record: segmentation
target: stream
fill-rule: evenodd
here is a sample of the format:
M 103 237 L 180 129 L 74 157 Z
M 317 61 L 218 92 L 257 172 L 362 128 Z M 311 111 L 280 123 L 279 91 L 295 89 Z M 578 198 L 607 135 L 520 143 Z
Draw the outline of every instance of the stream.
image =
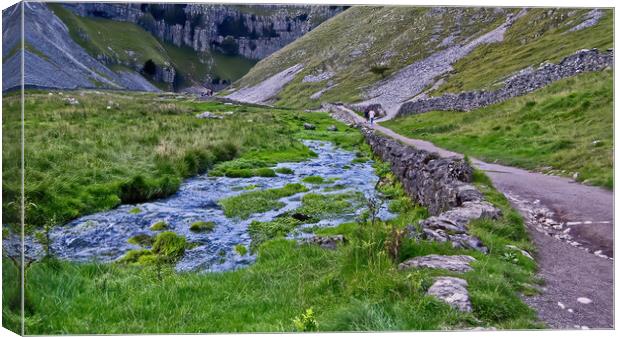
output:
M 247 226 L 253 221 L 272 221 L 278 214 L 300 207 L 302 195 L 309 193 L 325 193 L 361 192 L 367 197 L 378 197 L 375 186 L 379 178 L 375 173 L 371 162 L 354 163 L 355 153 L 338 148 L 329 142 L 305 140 L 304 144 L 319 156 L 303 162 L 279 163 L 276 167 L 287 167 L 294 170 L 294 174 L 279 174 L 275 177 L 232 178 L 224 177 L 211 177 L 207 174 L 188 179 L 182 184 L 178 192 L 169 197 L 150 202 L 132 205 L 122 205 L 112 210 L 85 216 L 72 221 L 66 225 L 54 228 L 50 234 L 53 254 L 62 259 L 80 262 L 111 262 L 120 258 L 130 250 L 141 248 L 136 245 L 128 243 L 128 239 L 139 234 L 156 235 L 149 227 L 162 219 L 169 225 L 167 229 L 185 237 L 192 246 L 176 264 L 177 271 L 223 271 L 236 269 L 251 264 L 257 257 L 249 253 L 242 256 L 234 250 L 236 245 L 244 245 L 249 250 L 251 240 Z M 251 191 L 282 187 L 290 183 L 303 183 L 309 190 L 279 200 L 285 204 L 282 208 L 252 215 L 244 220 L 226 217 L 218 203 L 220 199 L 248 192 L 247 188 L 256 185 Z M 336 226 L 342 223 L 354 221 L 364 207 L 349 214 L 341 214 L 336 218 L 324 219 L 317 223 L 300 225 L 289 237 L 296 239 L 313 235 L 304 232 L 302 228 L 310 226 Z M 197 221 L 213 221 L 216 225 L 212 232 L 193 232 L 189 230 L 191 224 Z M 317 185 L 302 182 L 303 177 L 322 176 L 328 183 Z M 379 212 L 379 217 L 386 220 L 394 216 L 383 206 Z M 333 185 L 344 185 L 344 189 L 333 191 L 323 191 Z M 139 213 L 131 212 L 136 208 L 140 209 Z

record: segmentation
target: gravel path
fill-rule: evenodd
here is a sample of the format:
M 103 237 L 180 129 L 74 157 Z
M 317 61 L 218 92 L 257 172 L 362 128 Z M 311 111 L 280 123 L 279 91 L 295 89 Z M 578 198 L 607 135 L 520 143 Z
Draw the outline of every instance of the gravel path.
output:
M 539 276 L 546 281 L 539 296 L 525 297 L 524 301 L 538 311 L 539 318 L 552 328 L 574 329 L 579 328 L 614 328 L 613 301 L 613 260 L 605 256 L 613 257 L 613 192 L 601 188 L 583 185 L 567 178 L 545 175 L 507 166 L 487 163 L 473 158 L 472 163 L 488 175 L 497 189 L 505 194 L 526 220 L 528 231 L 538 250 L 536 256 L 539 267 Z M 379 125 L 375 125 L 375 129 L 395 139 L 420 149 L 436 152 L 441 156 L 463 156 L 457 153 L 440 148 L 427 141 L 407 138 Z M 358 122 L 366 122 L 363 118 L 348 109 L 340 107 Z

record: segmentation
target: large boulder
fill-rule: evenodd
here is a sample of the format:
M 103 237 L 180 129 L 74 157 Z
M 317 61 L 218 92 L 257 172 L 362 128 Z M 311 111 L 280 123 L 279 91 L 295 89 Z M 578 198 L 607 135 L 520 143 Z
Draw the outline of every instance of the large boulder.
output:
M 430 288 L 428 289 L 427 294 L 431 296 L 435 297 L 456 309 L 463 312 L 472 312 L 472 307 L 467 288 L 468 285 L 466 280 L 460 278 L 450 277 L 438 277 Z

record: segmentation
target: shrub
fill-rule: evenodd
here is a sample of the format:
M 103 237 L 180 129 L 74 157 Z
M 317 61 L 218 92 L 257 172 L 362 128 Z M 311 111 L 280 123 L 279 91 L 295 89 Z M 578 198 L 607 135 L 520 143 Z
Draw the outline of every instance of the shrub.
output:
M 203 221 L 199 221 L 192 223 L 190 226 L 190 230 L 194 232 L 209 232 L 213 230 L 215 226 L 215 223 L 211 221 L 207 222 Z
M 163 220 L 155 223 L 150 226 L 150 229 L 154 231 L 158 231 L 163 230 L 168 228 L 168 224 L 164 221 Z

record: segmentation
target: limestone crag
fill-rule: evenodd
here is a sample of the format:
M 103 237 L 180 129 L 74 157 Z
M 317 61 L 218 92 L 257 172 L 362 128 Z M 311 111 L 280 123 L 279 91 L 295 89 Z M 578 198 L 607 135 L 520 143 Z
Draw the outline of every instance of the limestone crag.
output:
M 478 238 L 468 234 L 467 229 L 469 222 L 483 218 L 495 219 L 501 216 L 501 211 L 491 204 L 485 201 L 483 195 L 471 184 L 473 171 L 470 165 L 462 159 L 456 158 L 441 158 L 436 154 L 421 150 L 405 145 L 365 127 L 360 128 L 373 152 L 384 161 L 390 163 L 392 171 L 399 179 L 403 185 L 405 192 L 417 203 L 426 207 L 432 216 L 420 222 L 419 227 L 407 226 L 409 237 L 421 238 L 443 242 L 448 241 L 456 248 L 475 249 L 485 253 L 487 249 Z
M 115 20 L 137 23 L 159 38 L 180 47 L 187 46 L 200 53 L 215 48 L 227 53 L 238 54 L 251 59 L 262 59 L 303 35 L 327 19 L 341 12 L 345 8 L 341 6 L 281 5 L 271 5 L 237 6 L 210 4 L 148 4 L 79 3 L 66 5 L 80 15 L 103 17 Z
M 557 64 L 543 63 L 537 69 L 527 68 L 506 79 L 500 89 L 492 91 L 479 91 L 465 92 L 458 94 L 447 94 L 439 97 L 423 98 L 403 104 L 398 111 L 398 115 L 418 114 L 430 111 L 469 111 L 500 102 L 517 96 L 521 96 L 541 88 L 561 79 L 577 75 L 584 72 L 599 71 L 613 66 L 614 55 L 611 49 L 601 53 L 596 49 L 590 50 L 581 50 L 565 58 Z
M 44 3 L 26 2 L 23 7 L 24 23 L 23 36 L 21 33 L 21 4 L 15 5 L 3 11 L 3 74 L 2 79 L 4 91 L 21 86 L 21 37 L 23 37 L 26 47 L 23 61 L 25 66 L 24 83 L 25 87 L 70 89 L 81 88 L 101 88 L 122 89 L 146 91 L 160 91 L 139 74 L 126 71 L 113 71 L 91 55 L 71 38 L 67 27 Z

